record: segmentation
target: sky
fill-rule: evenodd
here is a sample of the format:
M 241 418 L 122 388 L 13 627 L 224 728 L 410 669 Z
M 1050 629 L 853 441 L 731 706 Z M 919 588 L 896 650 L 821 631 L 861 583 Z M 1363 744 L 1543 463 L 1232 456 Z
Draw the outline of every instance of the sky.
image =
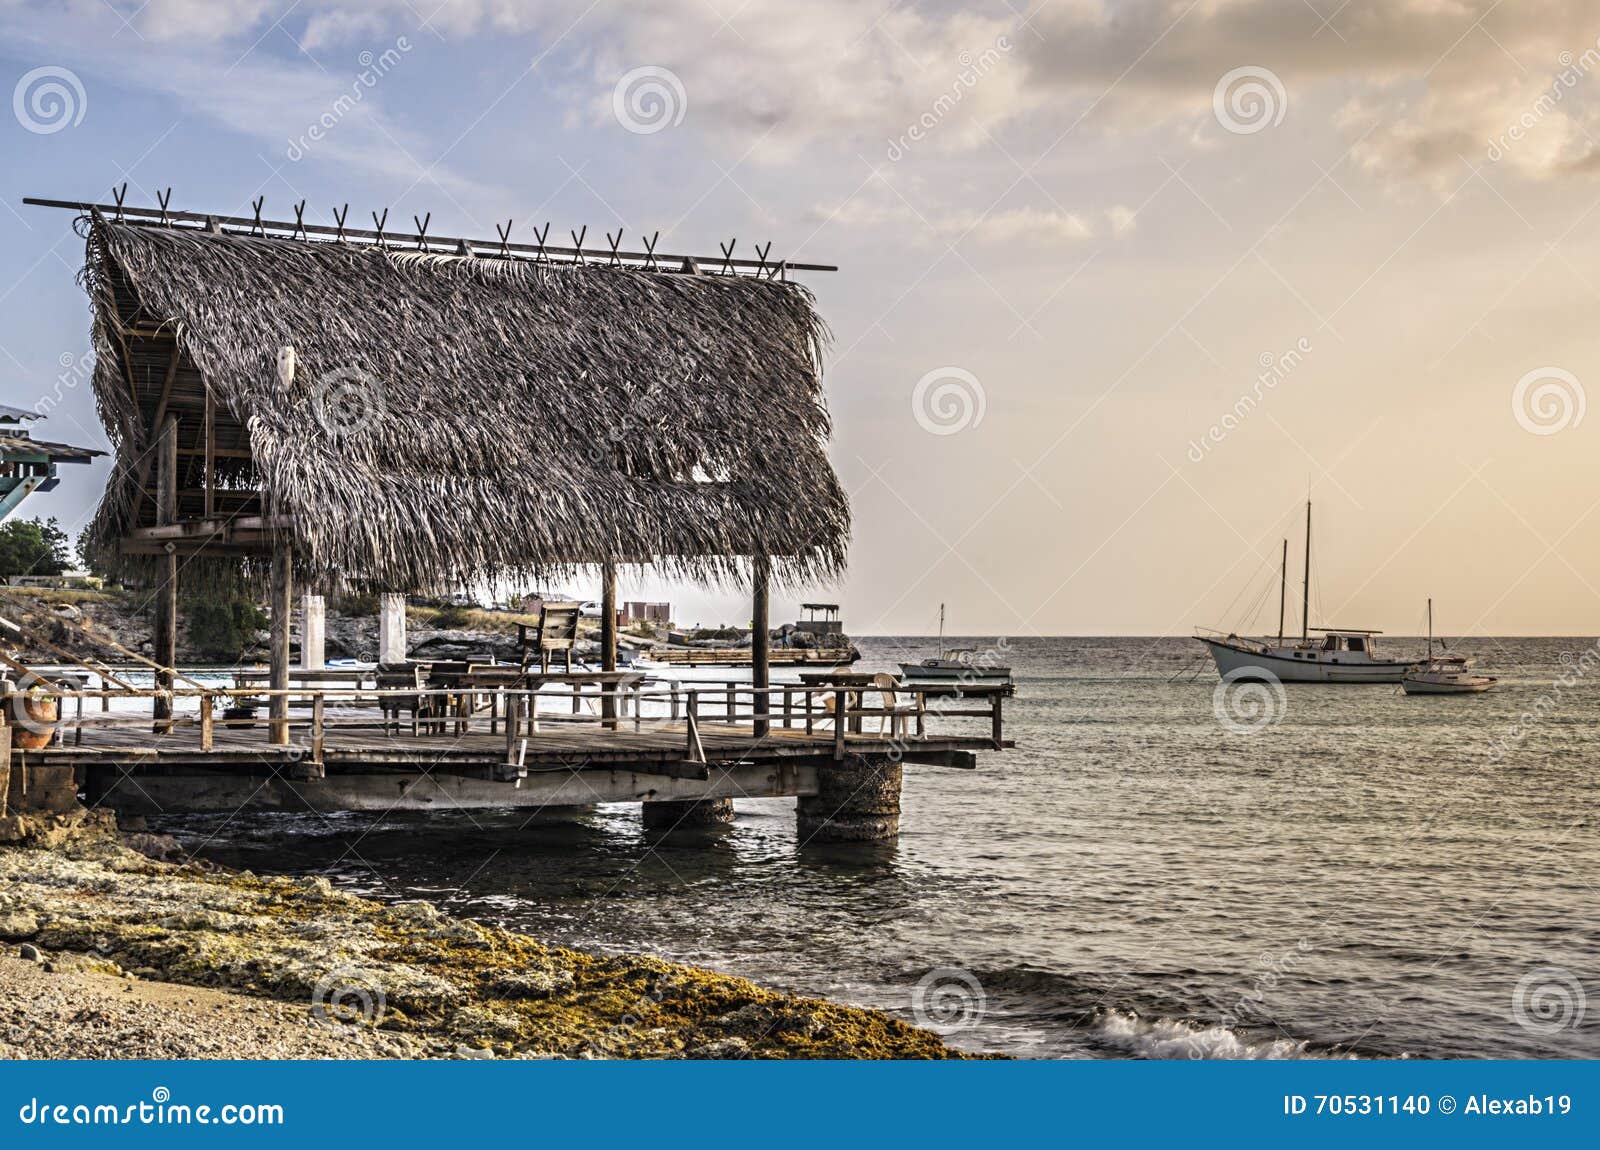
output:
M 0 68 L 14 98 L 0 125 L 0 403 L 53 406 L 42 435 L 103 446 L 85 371 L 90 322 L 69 214 L 22 206 L 23 196 L 104 200 L 125 181 L 130 202 L 246 216 L 259 195 L 270 218 L 305 198 L 308 219 L 329 223 L 337 205 L 402 221 L 431 213 L 431 231 L 493 237 L 495 225 L 652 234 L 670 251 L 715 253 L 723 242 L 840 268 L 804 276 L 833 332 L 824 376 L 836 429 L 830 453 L 854 506 L 850 572 L 841 586 L 784 589 L 773 618 L 792 618 L 799 599 L 838 598 L 853 634 L 930 634 L 945 601 L 953 634 L 1183 634 L 1195 626 L 1274 630 L 1281 539 L 1297 582 L 1305 498 L 1314 501 L 1313 623 L 1417 633 L 1429 595 L 1448 634 L 1600 633 L 1600 415 L 1586 417 L 1586 385 L 1600 386 L 1600 3 L 1565 0 L 1000 0 L 993 3 L 502 0 L 68 0 L 46 4 L 0 0 Z M 740 597 L 643 578 L 624 578 L 623 597 L 670 597 L 680 623 L 745 623 Z M 77 529 L 100 497 L 105 463 L 66 470 L 61 488 L 24 506 Z

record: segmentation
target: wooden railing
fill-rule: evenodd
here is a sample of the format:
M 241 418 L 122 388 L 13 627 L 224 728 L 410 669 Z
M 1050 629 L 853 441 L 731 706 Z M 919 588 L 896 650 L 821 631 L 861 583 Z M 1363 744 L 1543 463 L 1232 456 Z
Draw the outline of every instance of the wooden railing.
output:
M 606 732 L 676 733 L 686 762 L 704 764 L 708 726 L 718 725 L 717 736 L 747 736 L 749 746 L 768 738 L 830 735 L 835 756 L 843 757 L 848 739 L 874 738 L 908 747 L 930 740 L 929 720 L 988 719 L 990 744 L 1003 746 L 1003 699 L 1013 692 L 1009 684 L 827 685 L 781 684 L 757 688 L 746 682 L 712 680 L 675 682 L 626 677 L 614 684 L 597 685 L 550 675 L 540 689 L 466 684 L 442 687 L 372 689 L 365 687 L 216 688 L 40 690 L 9 696 L 1 722 L 52 731 L 54 745 L 82 745 L 85 731 L 140 729 L 163 747 L 181 731 L 196 731 L 200 752 L 213 751 L 219 731 L 263 728 L 268 745 L 290 747 L 292 731 L 304 731 L 308 763 L 322 764 L 330 732 L 379 730 L 399 738 L 485 734 L 503 736 L 506 764 L 517 764 L 542 728 L 591 724 Z M 161 700 L 171 702 L 170 718 L 112 708 L 114 700 Z M 21 700 L 56 699 L 58 717 L 48 721 L 33 718 Z M 284 717 L 257 718 L 253 711 L 272 698 L 287 699 Z

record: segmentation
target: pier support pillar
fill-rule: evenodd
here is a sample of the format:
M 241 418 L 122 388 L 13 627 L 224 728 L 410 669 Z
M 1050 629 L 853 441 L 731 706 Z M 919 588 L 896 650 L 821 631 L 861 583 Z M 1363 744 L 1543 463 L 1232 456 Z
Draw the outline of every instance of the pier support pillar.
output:
M 156 591 L 153 642 L 154 660 L 163 668 L 155 673 L 155 685 L 158 690 L 169 691 L 174 687 L 173 669 L 176 665 L 178 606 L 178 561 L 175 546 L 169 542 L 156 567 L 160 582 Z M 177 519 L 177 419 L 168 414 L 158 430 L 156 520 L 158 524 L 171 524 Z M 171 696 L 157 695 L 153 700 L 153 715 L 156 733 L 170 733 L 173 704 Z
M 753 558 L 752 636 L 753 736 L 758 739 L 766 738 L 770 733 L 770 695 L 764 693 L 770 686 L 770 612 L 769 605 L 770 561 L 766 555 L 758 555 Z
M 405 595 L 397 593 L 383 593 L 380 598 L 380 614 L 378 638 L 378 665 L 403 664 L 407 659 Z
M 706 826 L 732 823 L 734 819 L 733 799 L 729 798 L 708 798 L 699 800 L 675 801 L 647 801 L 643 803 L 643 824 L 648 829 L 670 829 L 676 827 Z
M 325 601 L 323 595 L 303 594 L 301 601 L 301 668 L 305 670 L 319 670 L 325 668 Z
M 882 757 L 851 756 L 818 770 L 818 794 L 798 798 L 797 813 L 797 831 L 802 844 L 809 842 L 854 842 L 892 839 L 898 836 L 902 774 L 901 763 Z
M 270 742 L 275 745 L 286 745 L 290 742 L 288 721 L 289 699 L 285 693 L 289 687 L 291 614 L 293 609 L 292 584 L 292 557 L 287 540 L 280 539 L 274 546 L 271 561 L 269 602 L 270 644 L 269 659 L 269 687 L 274 693 L 269 698 Z
M 617 668 L 618 648 L 617 605 L 617 571 L 615 563 L 605 563 L 602 569 L 601 621 L 600 638 L 602 672 L 615 672 Z M 615 729 L 617 712 L 615 685 L 607 685 L 602 688 L 601 712 L 607 728 Z

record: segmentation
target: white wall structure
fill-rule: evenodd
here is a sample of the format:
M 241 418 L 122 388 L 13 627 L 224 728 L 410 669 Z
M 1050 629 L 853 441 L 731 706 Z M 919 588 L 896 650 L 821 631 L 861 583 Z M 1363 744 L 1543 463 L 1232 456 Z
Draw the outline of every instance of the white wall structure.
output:
M 325 668 L 325 603 L 323 595 L 304 594 L 301 603 L 301 627 L 300 634 L 301 668 L 308 671 Z
M 384 593 L 381 598 L 378 646 L 378 664 L 404 663 L 407 657 L 405 606 L 405 596 L 398 593 Z

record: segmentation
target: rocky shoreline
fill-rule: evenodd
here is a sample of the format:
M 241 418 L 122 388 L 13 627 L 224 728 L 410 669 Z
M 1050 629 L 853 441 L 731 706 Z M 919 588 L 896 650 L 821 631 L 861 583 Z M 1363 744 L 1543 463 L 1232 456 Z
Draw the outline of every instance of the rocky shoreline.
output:
M 384 904 L 336 890 L 323 878 L 286 879 L 159 861 L 125 847 L 109 818 L 95 816 L 54 849 L 0 847 L 0 987 L 0 1055 L 15 1057 L 419 1058 L 426 1057 L 615 1058 L 960 1058 L 935 1035 L 877 1012 L 765 990 L 749 981 L 643 956 L 600 956 L 544 945 L 526 936 L 444 915 L 427 903 Z

